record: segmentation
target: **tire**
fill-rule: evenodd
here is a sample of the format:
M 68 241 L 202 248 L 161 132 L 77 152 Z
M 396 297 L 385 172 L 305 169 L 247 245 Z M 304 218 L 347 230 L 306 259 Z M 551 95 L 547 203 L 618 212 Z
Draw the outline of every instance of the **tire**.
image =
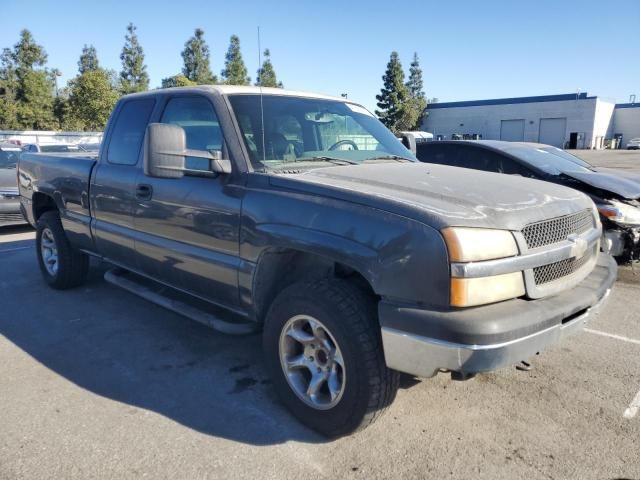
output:
M 277 394 L 290 411 L 304 424 L 327 437 L 338 437 L 363 429 L 375 421 L 394 400 L 399 385 L 399 373 L 386 367 L 374 300 L 348 282 L 334 279 L 324 279 L 319 281 L 294 283 L 279 294 L 269 310 L 264 326 L 263 343 L 267 366 Z M 313 379 L 312 372 L 329 376 L 320 386 L 314 398 L 307 394 Z M 309 332 L 316 327 L 325 333 L 309 341 Z M 327 347 L 328 354 L 321 355 L 323 347 Z
M 37 222 L 36 229 L 36 250 L 40 269 L 47 284 L 53 288 L 62 290 L 76 287 L 85 282 L 88 273 L 89 263 L 88 256 L 76 250 L 70 245 L 63 228 L 57 211 L 47 211 L 41 215 Z

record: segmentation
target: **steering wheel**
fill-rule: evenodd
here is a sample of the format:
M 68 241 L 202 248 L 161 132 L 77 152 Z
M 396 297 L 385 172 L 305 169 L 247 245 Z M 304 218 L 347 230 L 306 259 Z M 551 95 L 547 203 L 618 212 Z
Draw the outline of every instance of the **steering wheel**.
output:
M 351 145 L 353 148 L 353 150 L 358 150 L 358 148 L 357 144 L 353 141 L 348 139 L 344 139 L 337 142 L 332 145 L 328 150 L 331 151 L 335 150 L 339 147 L 343 145 Z

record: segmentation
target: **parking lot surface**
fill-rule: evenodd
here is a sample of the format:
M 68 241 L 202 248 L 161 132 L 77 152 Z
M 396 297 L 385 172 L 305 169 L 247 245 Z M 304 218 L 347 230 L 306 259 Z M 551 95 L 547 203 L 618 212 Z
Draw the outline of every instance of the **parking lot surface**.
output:
M 28 228 L 0 228 L 0 478 L 277 478 L 520 478 L 593 479 L 640 478 L 640 275 L 625 266 L 606 307 L 587 330 L 533 359 L 533 371 L 506 369 L 465 382 L 454 382 L 445 374 L 423 381 L 405 378 L 397 399 L 386 415 L 362 433 L 333 441 L 326 440 L 297 423 L 277 401 L 262 364 L 259 335 L 229 338 L 106 284 L 102 277 L 106 265 L 94 263 L 89 283 L 82 288 L 64 292 L 52 291 L 42 282 L 35 259 L 33 232 Z M 598 165 L 640 169 L 640 152 L 586 152 L 583 158 Z

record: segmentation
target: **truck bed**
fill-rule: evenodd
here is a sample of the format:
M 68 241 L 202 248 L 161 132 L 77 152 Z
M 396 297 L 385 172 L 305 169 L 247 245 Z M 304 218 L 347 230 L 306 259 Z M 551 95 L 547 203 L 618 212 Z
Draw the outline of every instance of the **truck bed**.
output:
M 65 152 L 61 153 L 23 153 L 18 164 L 19 187 L 26 218 L 30 223 L 35 224 L 31 205 L 34 195 L 44 194 L 54 199 L 61 214 L 61 218 L 64 227 L 70 237 L 74 237 L 78 245 L 87 245 L 91 240 L 90 225 L 91 221 L 89 195 L 90 178 L 98 157 L 97 153 L 88 152 L 74 153 Z

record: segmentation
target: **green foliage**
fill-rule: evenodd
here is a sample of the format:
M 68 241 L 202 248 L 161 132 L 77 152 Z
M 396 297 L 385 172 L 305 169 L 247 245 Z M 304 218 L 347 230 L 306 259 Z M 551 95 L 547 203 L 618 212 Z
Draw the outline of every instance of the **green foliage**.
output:
M 86 71 L 69 82 L 69 97 L 68 101 L 69 113 L 64 123 L 75 125 L 77 129 L 96 131 L 104 129 L 109 116 L 119 96 L 118 91 L 114 88 L 112 74 L 102 69 Z
M 94 46 L 85 44 L 82 50 L 78 63 L 79 72 L 82 76 L 85 72 L 98 70 L 100 68 L 97 56 L 97 52 Z
M 247 69 L 242 58 L 240 47 L 240 41 L 238 36 L 232 35 L 230 38 L 230 44 L 225 57 L 225 69 L 221 71 L 222 78 L 225 84 L 234 85 L 249 85 L 251 80 L 247 75 Z
M 192 86 L 197 85 L 197 83 L 188 79 L 187 77 L 182 74 L 178 74 L 171 77 L 163 78 L 161 84 L 163 88 Z
M 425 109 L 427 105 L 427 101 L 423 89 L 422 69 L 420 67 L 419 61 L 417 53 L 414 53 L 413 61 L 410 65 L 409 76 L 407 83 L 407 87 L 409 91 L 410 99 L 410 104 L 408 109 L 409 113 L 408 123 L 412 126 L 408 130 L 419 130 L 421 127 Z
M 136 31 L 136 27 L 132 22 L 127 27 L 127 34 L 125 37 L 125 42 L 120 57 L 122 64 L 122 69 L 120 73 L 120 85 L 121 91 L 125 94 L 148 90 L 149 86 L 149 78 L 144 61 L 144 53 L 137 36 Z
M 387 65 L 386 72 L 382 78 L 384 83 L 380 94 L 376 96 L 378 106 L 380 110 L 376 110 L 376 114 L 385 126 L 395 133 L 408 129 L 412 120 L 407 109 L 410 97 L 409 91 L 404 82 L 404 74 L 398 53 L 394 51 L 390 54 L 390 59 Z
M 57 124 L 53 115 L 53 97 L 52 93 L 53 87 L 51 79 L 47 72 L 43 70 L 28 70 L 24 74 L 22 79 L 17 112 L 18 123 L 22 128 L 32 130 L 47 130 L 56 128 Z
M 271 60 L 270 53 L 269 49 L 265 49 L 264 54 L 264 59 L 261 66 L 257 72 L 257 76 L 255 84 L 256 86 L 271 87 L 284 88 L 282 82 L 278 82 Z
M 0 57 L 0 128 L 9 129 L 19 129 L 17 117 L 17 107 L 16 100 L 18 85 L 15 67 L 13 61 L 13 54 L 10 48 L 4 48 Z
M 212 73 L 210 67 L 210 53 L 209 48 L 204 38 L 204 30 L 197 28 L 194 33 L 194 36 L 189 39 L 185 44 L 184 49 L 181 54 L 184 62 L 184 66 L 182 72 L 185 77 L 196 84 L 213 84 L 217 83 L 217 79 Z
M 57 124 L 53 115 L 53 79 L 45 67 L 47 56 L 42 46 L 36 44 L 29 30 L 21 30 L 20 39 L 14 46 L 12 50 L 5 47 L 0 58 L 0 127 L 5 128 L 30 130 L 55 128 Z
M 14 45 L 14 49 L 12 55 L 13 62 L 18 76 L 22 76 L 27 71 L 32 70 L 36 67 L 41 67 L 45 65 L 47 60 L 47 55 L 43 47 L 35 43 L 31 33 L 25 29 L 20 32 L 20 41 Z

